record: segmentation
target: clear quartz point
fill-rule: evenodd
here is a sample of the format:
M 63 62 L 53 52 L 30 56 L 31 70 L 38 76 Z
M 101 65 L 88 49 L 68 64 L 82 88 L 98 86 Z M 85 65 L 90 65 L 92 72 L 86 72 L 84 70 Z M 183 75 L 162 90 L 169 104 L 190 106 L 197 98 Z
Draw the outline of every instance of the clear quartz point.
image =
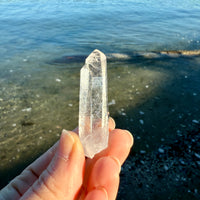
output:
M 96 49 L 87 57 L 85 61 L 85 65 L 81 68 L 80 81 L 80 85 L 79 108 L 79 136 L 85 152 L 85 156 L 92 158 L 96 154 L 108 146 L 108 139 L 109 135 L 108 128 L 108 117 L 107 94 L 107 67 L 106 56 L 100 51 Z

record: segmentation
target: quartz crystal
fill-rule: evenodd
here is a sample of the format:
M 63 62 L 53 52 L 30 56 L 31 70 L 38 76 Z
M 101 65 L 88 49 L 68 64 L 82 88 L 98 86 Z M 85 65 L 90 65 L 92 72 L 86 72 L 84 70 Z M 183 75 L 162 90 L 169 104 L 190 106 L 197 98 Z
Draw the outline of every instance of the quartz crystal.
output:
M 107 94 L 107 67 L 106 56 L 102 52 L 98 50 L 94 50 L 85 60 L 85 65 L 82 67 L 80 77 L 80 86 L 79 109 L 79 136 L 85 152 L 85 156 L 92 158 L 96 154 L 108 146 L 108 139 L 109 135 L 108 128 L 108 117 Z

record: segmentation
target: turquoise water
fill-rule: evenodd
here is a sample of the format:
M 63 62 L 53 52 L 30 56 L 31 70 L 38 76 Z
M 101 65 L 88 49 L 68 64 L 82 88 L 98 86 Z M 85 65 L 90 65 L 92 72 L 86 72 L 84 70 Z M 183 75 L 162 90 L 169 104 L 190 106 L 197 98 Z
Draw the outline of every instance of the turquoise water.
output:
M 42 0 L 36 1 L 5 0 L 0 2 L 0 180 L 0 186 L 4 185 L 15 175 L 56 141 L 59 137 L 62 129 L 72 129 L 77 126 L 78 120 L 79 71 L 84 61 L 83 56 L 88 55 L 92 50 L 97 48 L 107 54 L 119 55 L 108 61 L 109 106 L 110 114 L 116 119 L 118 127 L 129 129 L 135 137 L 135 147 L 134 152 L 138 153 L 142 150 L 149 152 L 156 148 L 164 141 L 168 140 L 188 127 L 193 126 L 192 120 L 200 121 L 199 103 L 200 99 L 199 81 L 200 71 L 200 61 L 199 56 L 187 57 L 176 55 L 165 57 L 158 57 L 160 51 L 179 50 L 200 50 L 200 2 L 196 0 L 178 0 L 174 1 L 150 0 L 122 0 L 118 1 L 110 0 L 73 0 L 66 1 L 58 0 L 46 1 Z M 133 55 L 146 55 L 141 58 Z M 67 56 L 74 57 L 70 62 Z M 131 59 L 127 59 L 128 55 L 132 55 Z
M 0 1 L 0 50 L 1 60 L 4 60 L 15 55 L 32 53 L 36 50 L 38 54 L 42 53 L 48 56 L 75 54 L 87 54 L 95 48 L 99 48 L 106 53 L 120 52 L 145 51 L 159 50 L 196 49 L 200 48 L 200 2 L 187 0 L 166 1 L 158 0 L 146 0 L 142 1 L 136 0 L 123 0 L 119 1 L 105 0 L 89 0 L 83 1 L 79 0 L 63 1 L 54 0 L 47 3 L 46 1 L 13 1 Z

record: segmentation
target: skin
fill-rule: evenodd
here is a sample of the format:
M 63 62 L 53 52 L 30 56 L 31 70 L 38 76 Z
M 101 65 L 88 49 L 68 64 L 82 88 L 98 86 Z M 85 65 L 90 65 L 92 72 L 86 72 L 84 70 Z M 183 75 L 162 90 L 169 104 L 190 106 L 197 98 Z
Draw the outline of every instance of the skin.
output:
M 116 197 L 119 185 L 119 175 L 121 166 L 127 157 L 133 144 L 133 137 L 127 130 L 115 129 L 115 122 L 111 117 L 109 120 L 109 143 L 107 148 L 94 156 L 93 159 L 85 158 L 82 145 L 77 134 L 78 130 L 70 131 L 63 130 L 60 140 L 46 152 L 29 166 L 18 176 L 14 179 L 4 188 L 0 192 L 0 199 L 3 200 L 55 200 L 109 200 L 114 200 Z

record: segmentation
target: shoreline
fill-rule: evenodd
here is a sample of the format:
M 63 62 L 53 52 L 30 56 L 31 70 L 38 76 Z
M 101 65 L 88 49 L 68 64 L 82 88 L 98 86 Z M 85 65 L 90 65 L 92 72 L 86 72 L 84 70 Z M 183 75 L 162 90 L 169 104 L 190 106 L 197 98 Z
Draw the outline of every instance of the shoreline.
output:
M 175 50 L 157 51 L 144 51 L 125 53 L 110 53 L 106 54 L 107 60 L 110 61 L 127 61 L 135 59 L 138 57 L 150 59 L 163 58 L 170 58 L 187 57 L 191 57 L 200 56 L 200 50 L 196 49 L 197 50 Z M 58 58 L 51 60 L 53 61 L 48 61 L 49 64 L 63 64 L 79 62 L 84 62 L 87 56 L 85 55 L 68 55 Z

